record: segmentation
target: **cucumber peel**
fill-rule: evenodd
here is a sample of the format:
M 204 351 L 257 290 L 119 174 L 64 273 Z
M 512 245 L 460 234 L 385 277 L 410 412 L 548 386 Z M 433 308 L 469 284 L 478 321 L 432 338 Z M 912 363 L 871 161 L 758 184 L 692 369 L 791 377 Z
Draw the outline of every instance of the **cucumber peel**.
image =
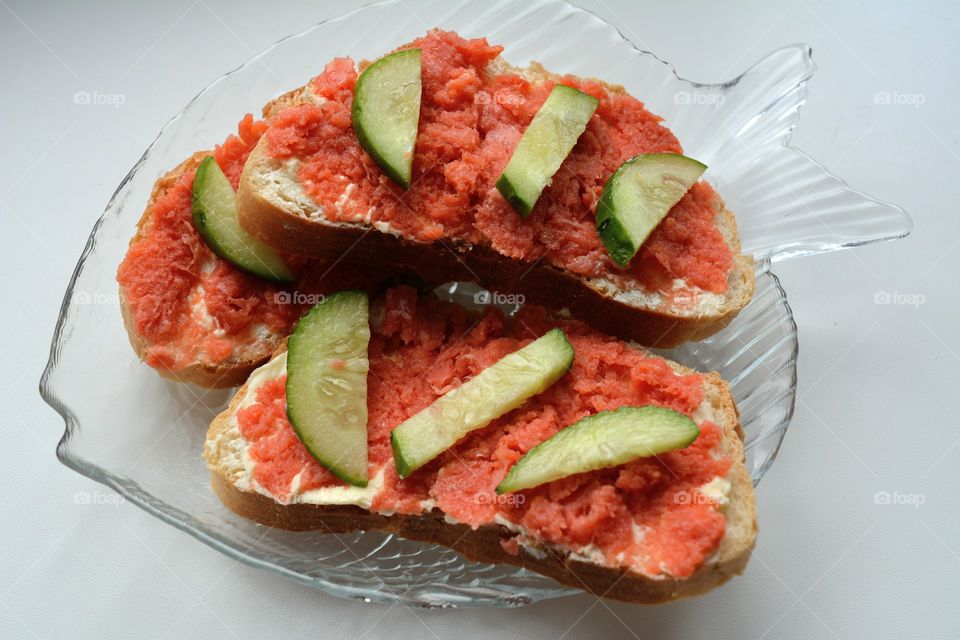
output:
M 686 415 L 667 408 L 652 406 L 626 406 L 586 417 L 563 429 L 529 451 L 511 468 L 495 491 L 500 494 L 532 488 L 571 475 L 620 465 L 642 457 L 648 457 L 687 447 L 695 441 L 699 434 L 699 429 L 694 421 Z
M 573 148 L 599 104 L 596 98 L 571 87 L 557 84 L 524 132 L 511 158 L 496 183 L 497 188 L 503 196 L 522 217 L 528 216 L 545 188 Z
M 338 477 L 351 485 L 366 487 L 368 480 L 367 400 L 368 346 L 370 336 L 367 294 L 360 291 L 343 291 L 327 297 L 299 320 L 288 342 L 286 396 L 288 417 L 297 435 L 314 458 Z
M 675 205 L 697 181 L 707 168 L 703 163 L 683 155 L 668 153 L 638 155 L 624 162 L 607 181 L 597 205 L 596 214 L 596 227 L 601 240 L 614 262 L 623 267 L 627 265 L 650 234 Z
M 553 329 L 522 348 L 504 357 L 463 384 L 440 397 L 426 408 L 400 424 L 391 432 L 391 443 L 399 476 L 404 478 L 449 448 L 471 431 L 481 428 L 524 403 L 527 399 L 545 390 L 567 372 L 572 365 L 574 352 L 565 334 L 559 329 Z
M 230 183 L 211 155 L 202 160 L 195 173 L 192 191 L 192 218 L 195 228 L 214 253 L 242 270 L 267 279 L 280 282 L 294 282 L 295 278 L 279 254 L 273 249 L 244 230 L 237 221 L 235 205 L 236 195 Z
M 374 62 L 361 73 L 356 82 L 354 99 L 352 105 L 352 124 L 362 146 L 389 177 L 405 189 L 410 188 L 415 144 L 417 138 L 422 89 L 420 49 L 407 49 L 390 54 Z

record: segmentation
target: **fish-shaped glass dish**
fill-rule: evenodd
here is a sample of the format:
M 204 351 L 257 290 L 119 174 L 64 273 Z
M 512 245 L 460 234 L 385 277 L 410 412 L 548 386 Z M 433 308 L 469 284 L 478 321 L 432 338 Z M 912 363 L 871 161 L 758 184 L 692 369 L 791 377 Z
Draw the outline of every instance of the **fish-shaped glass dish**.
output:
M 756 257 L 757 287 L 753 300 L 726 329 L 706 340 L 663 353 L 687 366 L 706 371 L 717 370 L 731 385 L 744 429 L 748 467 L 756 484 L 774 461 L 792 417 L 796 390 L 797 331 L 787 298 L 770 266 L 778 261 L 907 236 L 912 226 L 906 212 L 855 191 L 787 142 L 807 95 L 805 84 L 814 70 L 809 46 L 795 45 L 776 50 L 736 78 L 718 85 L 688 82 L 652 53 L 638 50 L 613 27 L 587 11 L 556 1 L 453 3 L 443 0 L 404 0 L 371 5 L 286 38 L 206 88 L 167 124 L 122 182 L 94 228 L 66 293 L 41 386 L 42 397 L 65 418 L 66 430 L 56 454 L 68 466 L 116 490 L 133 503 L 233 558 L 342 597 L 430 606 L 513 606 L 575 593 L 549 579 L 514 567 L 469 563 L 453 551 L 377 533 L 327 534 L 278 531 L 250 522 L 227 510 L 209 488 L 209 475 L 201 454 L 206 427 L 228 399 L 229 391 L 210 391 L 166 381 L 138 361 L 127 341 L 118 306 L 115 273 L 157 178 L 194 152 L 222 140 L 245 112 L 258 113 L 262 104 L 319 73 L 323 62 L 338 56 L 372 59 L 436 26 L 505 46 L 505 57 L 516 66 L 537 60 L 553 71 L 593 77 L 621 85 L 648 105 L 678 135 L 686 153 L 708 164 L 707 178 L 737 216 L 744 251 Z M 445 293 L 469 304 L 474 300 L 467 286 L 450 286 Z

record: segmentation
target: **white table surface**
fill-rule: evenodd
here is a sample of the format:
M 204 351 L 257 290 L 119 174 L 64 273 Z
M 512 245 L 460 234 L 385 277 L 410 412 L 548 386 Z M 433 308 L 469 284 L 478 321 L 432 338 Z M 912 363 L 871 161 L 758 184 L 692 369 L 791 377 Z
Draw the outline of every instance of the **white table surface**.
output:
M 915 217 L 916 231 L 905 241 L 781 264 L 777 267 L 799 323 L 801 351 L 798 411 L 777 462 L 759 487 L 760 538 L 746 575 L 699 599 L 651 609 L 608 602 L 585 595 L 509 610 L 426 611 L 341 600 L 236 563 L 113 496 L 105 488 L 61 466 L 53 455 L 63 423 L 36 393 L 61 297 L 90 229 L 119 182 L 166 120 L 208 83 L 281 37 L 359 3 L 299 2 L 233 4 L 227 0 L 41 3 L 0 0 L 0 254 L 3 356 L 0 360 L 4 466 L 0 536 L 0 638 L 239 637 L 269 634 L 304 638 L 555 637 L 728 638 L 958 638 L 960 631 L 960 435 L 953 403 L 959 385 L 960 201 L 960 4 L 945 2 L 824 1 L 750 2 L 734 13 L 731 3 L 591 0 L 582 3 L 693 80 L 727 80 L 773 48 L 800 41 L 811 43 L 818 68 L 793 142 L 863 191 L 904 206 Z M 876 305 L 873 296 L 880 291 L 922 295 L 922 305 Z M 122 95 L 123 105 L 76 105 L 76 91 Z M 881 91 L 920 97 L 911 104 L 875 105 L 874 94 Z M 898 494 L 906 504 L 875 505 L 874 493 Z

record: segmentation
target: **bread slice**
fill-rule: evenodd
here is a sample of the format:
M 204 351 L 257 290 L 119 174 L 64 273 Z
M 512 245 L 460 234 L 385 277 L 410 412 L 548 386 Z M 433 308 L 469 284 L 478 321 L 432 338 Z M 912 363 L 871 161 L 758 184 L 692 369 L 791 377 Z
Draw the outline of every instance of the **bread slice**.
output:
M 584 550 L 565 548 L 534 540 L 532 549 L 522 542 L 517 554 L 508 553 L 502 543 L 511 536 L 528 534 L 511 523 L 488 522 L 475 528 L 456 521 L 436 506 L 426 505 L 420 514 L 379 513 L 358 499 L 354 505 L 341 498 L 307 502 L 290 499 L 284 505 L 251 480 L 249 444 L 241 434 L 236 412 L 250 404 L 258 387 L 285 374 L 285 345 L 272 361 L 256 372 L 210 425 L 203 454 L 211 471 L 212 487 L 226 507 L 239 515 L 265 525 L 295 531 L 347 532 L 357 530 L 379 530 L 414 540 L 443 545 L 476 562 L 516 565 L 546 575 L 565 585 L 604 597 L 635 603 L 661 603 L 706 592 L 742 572 L 753 548 L 757 532 L 754 490 L 746 468 L 738 414 L 726 384 L 715 372 L 702 376 L 703 399 L 693 418 L 710 420 L 721 428 L 722 437 L 709 454 L 734 461 L 722 481 L 730 488 L 718 507 L 725 520 L 725 532 L 717 547 L 690 576 L 676 579 L 666 574 L 650 575 L 634 568 L 615 566 L 589 556 Z M 672 362 L 671 369 L 683 376 L 693 372 Z
M 754 287 L 753 259 L 742 254 L 734 216 L 718 196 L 714 205 L 716 225 L 734 257 L 724 293 L 705 291 L 684 282 L 673 282 L 674 289 L 693 292 L 692 301 L 686 296 L 679 303 L 671 291 L 646 291 L 614 271 L 603 277 L 585 277 L 542 261 L 533 263 L 504 256 L 490 246 L 443 238 L 441 242 L 422 242 L 377 228 L 367 222 L 344 222 L 327 220 L 321 207 L 305 192 L 297 177 L 297 160 L 272 158 L 265 135 L 251 154 L 243 172 L 238 193 L 238 218 L 242 226 L 274 247 L 301 255 L 362 263 L 388 270 L 400 266 L 414 270 L 422 277 L 435 284 L 452 280 L 476 282 L 490 291 L 521 296 L 529 303 L 568 310 L 572 315 L 606 333 L 649 346 L 665 348 L 706 337 L 724 328 L 751 299 Z M 270 118 L 290 106 L 322 102 L 308 85 L 276 99 L 265 107 L 264 116 Z M 559 79 L 535 63 L 525 69 L 514 69 L 498 58 L 488 66 L 489 74 L 516 72 L 535 83 Z M 602 84 L 612 94 L 625 94 L 623 87 Z
M 255 339 L 236 339 L 231 355 L 223 360 L 209 358 L 199 352 L 188 365 L 175 368 L 156 367 L 157 371 L 164 377 L 181 382 L 186 382 L 208 388 L 229 388 L 242 384 L 256 367 L 264 363 L 284 340 L 287 332 L 273 332 L 261 330 Z M 212 155 L 213 151 L 199 151 L 157 180 L 153 187 L 150 199 L 137 225 L 136 231 L 130 242 L 131 247 L 146 238 L 151 230 L 153 208 L 156 202 L 186 174 L 196 170 L 203 158 Z M 141 360 L 145 360 L 155 343 L 138 330 L 131 304 L 131 297 L 121 283 L 120 288 L 120 308 L 131 345 Z M 191 296 L 202 297 L 202 282 L 198 280 L 191 292 Z M 214 261 L 221 260 L 210 253 L 209 260 Z M 176 351 L 176 345 L 171 345 L 172 350 Z

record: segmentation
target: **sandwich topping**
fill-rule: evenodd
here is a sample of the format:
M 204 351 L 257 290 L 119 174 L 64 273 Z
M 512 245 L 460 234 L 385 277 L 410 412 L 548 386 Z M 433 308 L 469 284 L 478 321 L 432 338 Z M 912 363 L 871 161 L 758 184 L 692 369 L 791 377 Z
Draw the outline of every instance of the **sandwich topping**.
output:
M 434 30 L 409 45 L 422 51 L 422 94 L 410 189 L 400 189 L 362 148 L 352 126 L 351 111 L 358 71 L 350 58 L 335 59 L 309 85 L 315 101 L 286 108 L 274 117 L 265 135 L 272 157 L 297 159 L 300 183 L 332 222 L 368 222 L 378 228 L 426 242 L 450 238 L 491 247 L 505 256 L 530 261 L 542 260 L 585 277 L 613 277 L 628 287 L 669 292 L 677 279 L 703 291 L 724 293 L 734 256 L 714 222 L 721 209 L 719 197 L 705 181 L 696 183 L 657 226 L 626 270 L 622 270 L 608 257 L 595 227 L 595 210 L 606 181 L 624 161 L 641 153 L 683 153 L 677 138 L 638 100 L 598 81 L 566 76 L 557 81 L 537 76 L 539 68 L 523 74 L 511 71 L 497 59 L 502 49 L 481 39 L 466 40 L 453 33 Z M 582 91 L 600 101 L 594 116 L 527 218 L 520 218 L 494 186 L 515 151 L 522 135 L 557 83 Z
M 260 492 L 281 503 L 357 504 L 383 514 L 420 514 L 437 508 L 447 520 L 475 527 L 502 525 L 504 550 L 538 554 L 546 544 L 609 566 L 624 567 L 652 576 L 689 577 L 717 550 L 726 528 L 722 509 L 725 477 L 734 462 L 720 451 L 723 436 L 704 397 L 702 374 L 677 374 L 667 362 L 571 321 L 550 319 L 542 309 L 524 307 L 513 320 L 491 309 L 478 321 L 459 306 L 420 296 L 408 286 L 387 291 L 381 312 L 371 313 L 368 388 L 368 487 L 350 487 L 316 462 L 296 435 L 286 416 L 285 356 L 279 356 L 256 372 L 231 420 L 231 441 L 241 441 L 244 448 L 233 456 L 233 475 L 240 489 Z M 390 431 L 446 393 L 553 328 L 563 329 L 576 353 L 570 371 L 543 392 L 467 436 L 403 480 L 397 474 L 390 442 Z M 654 405 L 669 408 L 694 418 L 700 433 L 689 447 L 617 466 L 573 475 L 516 493 L 497 495 L 496 488 L 512 465 L 531 449 L 583 417 L 628 405 Z M 224 446 L 214 439 L 207 447 Z

